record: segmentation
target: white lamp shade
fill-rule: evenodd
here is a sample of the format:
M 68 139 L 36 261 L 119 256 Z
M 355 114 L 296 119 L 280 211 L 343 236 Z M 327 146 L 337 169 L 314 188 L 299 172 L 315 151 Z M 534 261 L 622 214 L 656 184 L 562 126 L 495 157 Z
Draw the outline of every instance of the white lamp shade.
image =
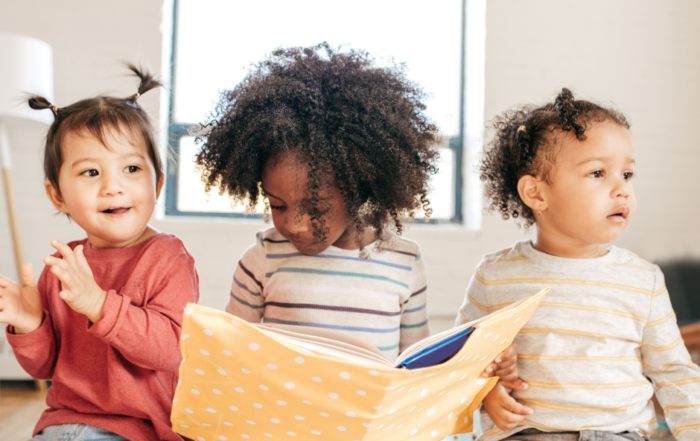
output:
M 0 33 L 0 62 L 2 66 L 0 70 L 0 120 L 25 119 L 47 123 L 53 122 L 53 116 L 50 110 L 37 111 L 30 108 L 27 104 L 27 94 L 35 94 L 43 96 L 53 103 L 53 83 L 52 50 L 49 44 L 34 38 L 10 33 Z

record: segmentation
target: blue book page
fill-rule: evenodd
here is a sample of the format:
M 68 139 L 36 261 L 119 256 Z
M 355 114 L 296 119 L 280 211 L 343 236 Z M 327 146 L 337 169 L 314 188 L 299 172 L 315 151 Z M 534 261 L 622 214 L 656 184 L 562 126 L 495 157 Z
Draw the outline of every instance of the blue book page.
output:
M 403 367 L 407 369 L 414 369 L 437 365 L 442 363 L 449 359 L 460 350 L 467 340 L 469 336 L 475 328 L 471 327 L 455 335 L 451 336 L 445 340 L 439 341 L 423 350 L 419 353 L 401 362 L 398 368 Z

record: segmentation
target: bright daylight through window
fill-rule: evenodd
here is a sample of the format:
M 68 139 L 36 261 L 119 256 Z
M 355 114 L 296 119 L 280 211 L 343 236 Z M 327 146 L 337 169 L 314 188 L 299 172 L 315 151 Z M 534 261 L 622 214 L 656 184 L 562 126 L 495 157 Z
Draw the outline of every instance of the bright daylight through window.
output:
M 356 0 L 351 3 L 311 0 L 250 2 L 219 0 L 176 0 L 175 16 L 172 119 L 169 131 L 170 144 L 177 154 L 177 168 L 169 171 L 166 213 L 173 215 L 241 216 L 244 212 L 244 206 L 232 207 L 227 196 L 219 196 L 216 188 L 207 196 L 193 161 L 198 148 L 193 138 L 187 134 L 187 128 L 206 120 L 209 112 L 213 109 L 221 91 L 232 89 L 242 80 L 253 63 L 262 60 L 278 47 L 309 46 L 325 41 L 334 46 L 365 50 L 374 55 L 379 66 L 387 66 L 393 61 L 406 64 L 409 79 L 419 84 L 429 94 L 426 112 L 448 141 L 441 149 L 440 172 L 432 178 L 431 205 L 434 211 L 431 219 L 439 221 L 461 221 L 461 189 L 456 188 L 461 181 L 461 168 L 456 165 L 462 149 L 460 117 L 462 79 L 463 0 L 445 0 L 434 2 L 427 9 L 425 0 L 388 0 L 384 1 Z

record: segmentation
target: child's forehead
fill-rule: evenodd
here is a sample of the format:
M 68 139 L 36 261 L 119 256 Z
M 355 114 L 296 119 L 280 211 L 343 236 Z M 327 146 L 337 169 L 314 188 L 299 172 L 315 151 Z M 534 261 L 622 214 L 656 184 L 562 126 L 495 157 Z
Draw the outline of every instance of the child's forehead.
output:
M 562 137 L 561 146 L 557 155 L 562 161 L 577 165 L 594 160 L 605 161 L 611 161 L 634 162 L 634 144 L 633 139 L 628 129 L 613 122 L 607 121 L 591 125 L 585 132 L 586 139 L 580 142 L 572 133 Z
M 110 153 L 119 155 L 135 153 L 142 154 L 147 154 L 147 148 L 146 143 L 141 134 L 121 128 L 109 127 L 105 127 L 98 129 L 93 129 L 85 127 L 67 132 L 64 136 L 61 143 L 62 154 L 64 157 L 83 154 L 89 152 L 100 156 L 109 155 Z

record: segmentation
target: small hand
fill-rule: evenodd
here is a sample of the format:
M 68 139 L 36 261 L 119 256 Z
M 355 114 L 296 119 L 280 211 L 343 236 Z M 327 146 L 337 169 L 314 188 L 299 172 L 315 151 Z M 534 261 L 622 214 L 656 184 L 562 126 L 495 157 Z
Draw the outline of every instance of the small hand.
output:
M 532 409 L 518 402 L 510 395 L 511 389 L 506 387 L 499 381 L 484 399 L 484 407 L 487 413 L 496 426 L 501 430 L 506 431 L 514 428 L 528 416 L 534 413 Z
M 62 290 L 59 295 L 73 310 L 88 317 L 94 323 L 100 320 L 107 293 L 99 287 L 95 281 L 91 270 L 83 253 L 83 246 L 79 245 L 73 250 L 68 246 L 55 239 L 50 244 L 63 255 L 63 260 L 52 256 L 47 256 L 43 259 L 45 264 L 51 266 L 51 272 L 62 282 Z
M 485 370 L 482 376 L 486 378 L 493 376 L 498 376 L 503 384 L 507 387 L 512 389 L 521 390 L 527 389 L 528 385 L 518 377 L 517 360 L 517 350 L 518 348 L 516 343 L 512 343 L 509 347 L 496 357 L 496 359 Z
M 22 286 L 16 284 L 4 277 L 0 275 L 0 322 L 8 323 L 14 327 L 15 333 L 19 334 L 23 334 L 31 332 L 35 330 L 41 325 L 43 318 L 43 313 L 40 296 L 34 277 L 31 264 L 26 263 L 21 266 L 20 272 Z

